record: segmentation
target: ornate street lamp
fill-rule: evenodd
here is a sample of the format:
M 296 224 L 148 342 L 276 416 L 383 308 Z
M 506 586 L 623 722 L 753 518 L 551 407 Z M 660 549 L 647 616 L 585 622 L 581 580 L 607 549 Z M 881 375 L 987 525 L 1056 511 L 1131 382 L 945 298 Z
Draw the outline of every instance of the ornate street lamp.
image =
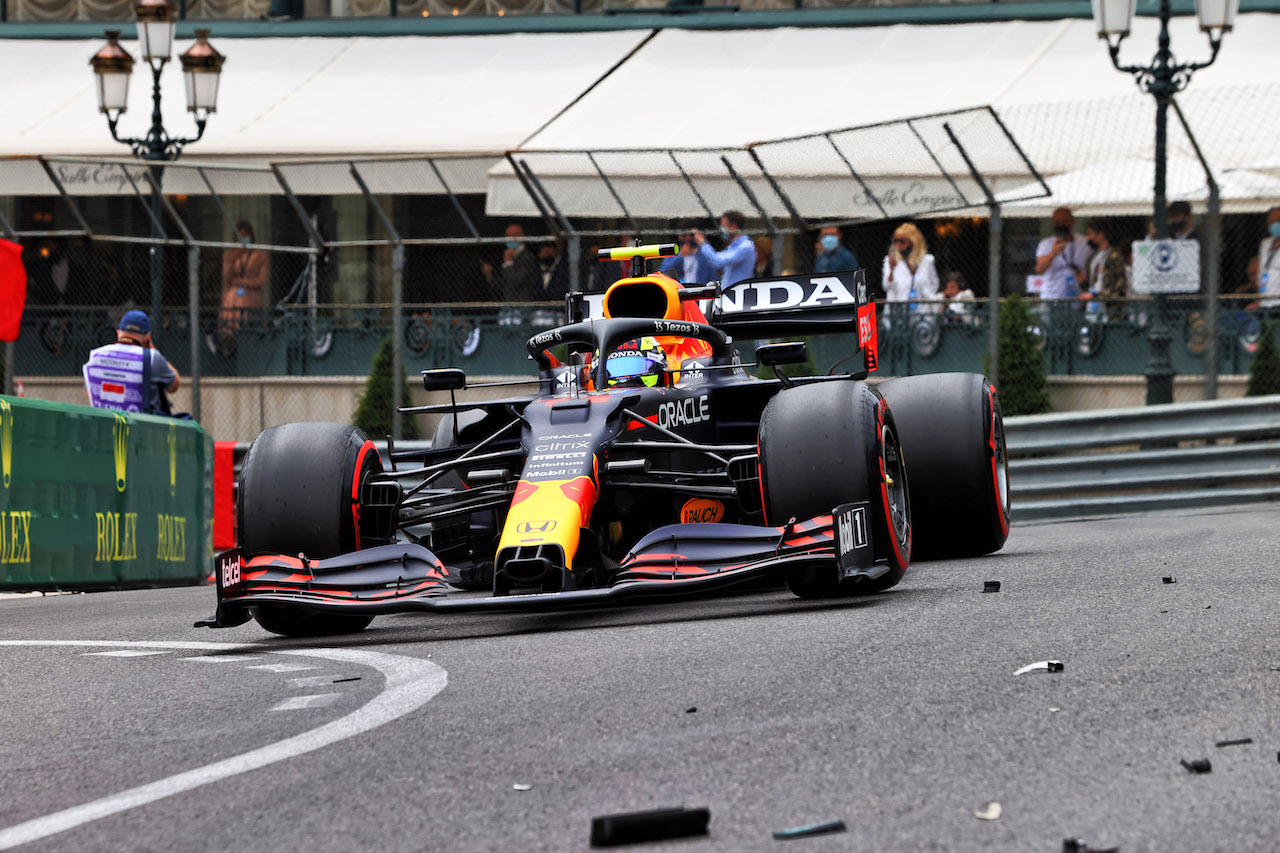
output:
M 1208 34 L 1211 51 L 1209 59 L 1202 63 L 1176 63 L 1170 48 L 1169 23 L 1172 14 L 1169 0 L 1159 0 L 1158 14 L 1160 27 L 1156 53 L 1150 65 L 1121 65 L 1119 59 L 1120 42 L 1128 35 L 1137 0 L 1092 0 L 1093 13 L 1099 37 L 1107 41 L 1111 60 L 1118 70 L 1134 75 L 1139 87 L 1156 98 L 1154 203 L 1153 219 L 1156 241 L 1168 237 L 1166 193 L 1167 151 L 1167 115 L 1171 98 L 1188 84 L 1193 72 L 1209 66 L 1216 60 L 1223 35 L 1232 29 L 1239 0 L 1197 0 L 1196 7 L 1201 30 Z M 1170 335 L 1165 314 L 1165 294 L 1156 292 L 1153 305 L 1153 318 L 1148 334 L 1150 354 L 1145 373 L 1147 380 L 1147 404 L 1172 403 L 1173 371 L 1169 353 Z
M 129 146 L 135 156 L 152 163 L 152 237 L 164 238 L 160 223 L 162 215 L 161 183 L 164 163 L 178 158 L 186 145 L 197 141 L 203 136 L 208 115 L 216 110 L 216 100 L 221 69 L 226 58 L 208 43 L 209 29 L 196 29 L 196 41 L 180 58 L 183 69 L 188 111 L 194 114 L 197 130 L 193 138 L 170 137 L 163 125 L 160 81 L 162 71 L 171 58 L 176 20 L 175 10 L 168 0 L 140 0 L 135 9 L 140 56 L 150 67 L 153 76 L 151 125 L 145 137 L 119 137 L 116 123 L 127 108 L 128 83 L 135 60 L 119 44 L 120 31 L 106 31 L 108 43 L 89 60 L 96 77 L 99 110 L 106 115 L 113 139 Z M 158 322 L 161 308 L 163 277 L 160 251 L 154 244 L 151 250 L 151 309 L 153 320 Z

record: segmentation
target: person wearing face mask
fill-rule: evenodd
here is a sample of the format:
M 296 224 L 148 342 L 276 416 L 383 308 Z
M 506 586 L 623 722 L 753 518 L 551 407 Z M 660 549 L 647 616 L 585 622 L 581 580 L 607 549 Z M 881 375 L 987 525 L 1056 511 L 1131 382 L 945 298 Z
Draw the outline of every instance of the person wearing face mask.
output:
M 1081 283 L 1086 282 L 1090 251 L 1084 236 L 1073 233 L 1074 216 L 1067 207 L 1059 207 L 1052 213 L 1053 235 L 1040 241 L 1036 251 L 1036 274 L 1046 277 L 1040 296 L 1044 299 L 1064 299 L 1077 297 Z
M 567 293 L 569 284 L 568 267 L 563 255 L 561 240 L 558 238 L 553 242 L 541 245 L 538 249 L 538 260 L 540 268 L 540 279 L 537 298 L 541 301 L 563 301 Z
M 243 321 L 248 310 L 264 307 L 269 271 L 268 257 L 265 251 L 250 246 L 256 242 L 254 229 L 250 223 L 242 220 L 236 224 L 236 236 L 240 246 L 224 251 L 222 269 L 221 331 L 226 334 L 233 334 Z
M 720 231 L 725 240 L 725 248 L 718 253 L 706 241 L 705 234 L 696 231 L 694 237 L 698 246 L 697 253 L 719 272 L 720 280 L 723 287 L 728 287 L 735 283 L 752 277 L 756 260 L 756 250 L 753 242 L 742 230 L 745 224 L 745 217 L 740 211 L 728 210 L 720 217 Z
M 938 300 L 939 280 L 934 256 L 927 251 L 927 245 L 922 233 L 913 223 L 907 222 L 902 224 L 894 231 L 891 245 L 882 265 L 882 287 L 888 302 L 912 302 L 912 291 L 915 291 L 915 299 L 925 302 Z
M 1128 291 L 1127 270 L 1124 254 L 1111 243 L 1112 229 L 1110 223 L 1101 219 L 1092 219 L 1086 224 L 1085 237 L 1093 254 L 1088 265 L 1088 289 L 1080 294 L 1080 299 L 1087 300 L 1097 297 L 1103 300 L 1108 322 L 1120 322 L 1126 319 L 1126 300 Z
M 1260 244 L 1258 259 L 1257 292 L 1263 297 L 1259 305 L 1264 308 L 1280 307 L 1280 206 L 1270 208 L 1267 214 L 1267 233 Z
M 858 269 L 857 260 L 853 253 L 841 244 L 839 227 L 828 226 L 821 229 L 816 249 L 814 268 L 814 273 L 827 273 L 837 271 L 852 271 Z
M 513 222 L 505 230 L 506 239 L 500 278 L 496 288 L 503 301 L 514 303 L 541 301 L 543 292 L 543 270 L 536 253 L 521 239 L 525 236 L 522 226 Z

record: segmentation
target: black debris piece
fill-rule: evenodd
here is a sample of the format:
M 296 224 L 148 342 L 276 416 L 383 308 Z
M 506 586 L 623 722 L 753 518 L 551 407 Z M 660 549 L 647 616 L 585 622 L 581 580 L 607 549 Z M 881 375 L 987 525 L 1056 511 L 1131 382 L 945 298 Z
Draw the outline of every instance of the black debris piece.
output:
M 1102 848 L 1095 848 L 1088 845 L 1083 839 L 1075 838 L 1066 838 L 1063 843 L 1063 853 L 1118 853 L 1120 847 Z
M 983 593 L 992 593 L 999 592 L 1001 588 L 1001 581 L 984 581 Z
M 345 677 L 347 678 L 336 679 L 332 682 L 336 684 L 339 683 L 351 682 L 361 680 L 361 677 Z
M 697 712 L 697 706 L 691 706 L 685 709 L 685 714 L 692 714 Z
M 1172 584 L 1176 583 L 1176 579 L 1171 576 L 1164 576 L 1161 581 L 1165 584 Z
M 1236 739 L 1220 741 L 1215 744 L 1217 748 L 1251 744 L 1253 743 L 1252 738 L 1242 738 L 1240 739 Z
M 593 817 L 589 844 L 593 847 L 612 846 L 707 834 L 710 815 L 708 807 L 692 808 L 677 807 Z
M 1210 773 L 1212 769 L 1210 760 L 1201 758 L 1203 759 L 1195 759 L 1189 762 L 1184 759 L 1179 762 L 1188 772 L 1196 774 L 1205 774 Z
M 776 831 L 771 834 L 775 840 L 786 840 L 825 834 L 839 833 L 848 831 L 846 825 L 843 820 L 833 820 L 824 822 L 799 826 Z

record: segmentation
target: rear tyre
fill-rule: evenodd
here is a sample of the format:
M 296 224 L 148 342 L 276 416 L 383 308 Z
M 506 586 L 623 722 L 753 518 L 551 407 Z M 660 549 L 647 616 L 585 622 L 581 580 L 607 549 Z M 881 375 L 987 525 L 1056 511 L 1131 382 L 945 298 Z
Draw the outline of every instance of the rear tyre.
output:
M 240 479 L 237 518 L 240 547 L 245 555 L 268 552 L 295 555 L 303 552 L 310 558 L 326 558 L 361 548 L 359 520 L 361 488 L 366 479 L 382 471 L 381 459 L 372 442 L 357 427 L 327 423 L 294 423 L 266 429 L 256 438 L 244 460 Z M 360 632 L 372 622 L 371 616 L 307 612 L 273 605 L 261 605 L 253 608 L 254 617 L 265 630 L 290 637 L 309 637 Z
M 780 392 L 767 405 L 761 419 L 759 434 L 760 467 L 766 523 L 776 526 L 829 513 L 838 505 L 856 501 L 869 501 L 875 555 L 886 560 L 890 571 L 873 582 L 842 580 L 835 568 L 796 570 L 787 576 L 787 585 L 798 597 L 809 598 L 879 592 L 899 583 L 911 557 L 912 526 L 907 477 L 892 413 L 878 393 L 864 382 L 834 381 L 797 386 Z
M 877 386 L 895 414 L 903 447 L 911 463 L 911 500 L 917 541 L 916 556 L 936 559 L 977 556 L 1001 549 L 1011 528 L 1005 435 L 995 388 L 981 374 L 949 373 L 905 377 L 887 381 Z

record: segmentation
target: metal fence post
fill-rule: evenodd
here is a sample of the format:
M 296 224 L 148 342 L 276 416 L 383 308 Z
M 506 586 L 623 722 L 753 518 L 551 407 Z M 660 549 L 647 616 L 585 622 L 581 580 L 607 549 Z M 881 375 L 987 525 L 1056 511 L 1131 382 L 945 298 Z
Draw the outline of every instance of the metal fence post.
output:
M 13 372 L 15 353 L 15 344 L 12 340 L 5 343 L 4 358 L 3 394 L 12 396 L 14 389 Z M 20 244 L 20 240 L 1 211 L 0 213 L 0 230 L 3 230 L 6 239 L 12 242 Z
M 990 211 L 989 230 L 989 301 L 988 378 L 993 386 L 997 386 L 999 371 L 999 324 L 1000 300 L 1002 293 L 1002 219 L 1000 205 L 992 202 L 989 206 Z
M 1218 395 L 1218 318 L 1221 265 L 1221 216 L 1219 186 L 1191 128 L 1176 99 L 1171 97 L 1171 103 L 1192 148 L 1204 171 L 1208 188 L 1208 205 L 1205 240 L 1202 249 L 1206 255 L 1202 257 L 1201 270 L 1205 278 L 1202 284 L 1204 297 L 1208 340 L 1206 346 L 1204 369 L 1204 399 L 1216 399 Z
M 391 398 L 393 439 L 400 440 L 402 433 L 402 414 L 400 410 L 400 395 L 404 380 L 402 365 L 403 327 L 403 270 L 405 253 L 403 244 L 397 240 L 394 244 L 392 252 L 392 384 Z
M 199 308 L 199 274 L 200 252 L 198 247 L 191 245 L 188 249 L 188 299 L 191 375 L 191 397 L 190 412 L 192 419 L 198 422 L 201 420 L 201 366 Z
M 381 222 L 389 237 L 388 241 L 392 247 L 392 296 L 391 339 L 392 343 L 391 402 L 392 439 L 399 440 L 402 436 L 401 390 L 404 382 L 403 367 L 403 272 L 405 252 L 402 236 L 383 207 L 377 200 L 354 162 L 348 162 L 349 172 L 364 196 L 367 203 Z

